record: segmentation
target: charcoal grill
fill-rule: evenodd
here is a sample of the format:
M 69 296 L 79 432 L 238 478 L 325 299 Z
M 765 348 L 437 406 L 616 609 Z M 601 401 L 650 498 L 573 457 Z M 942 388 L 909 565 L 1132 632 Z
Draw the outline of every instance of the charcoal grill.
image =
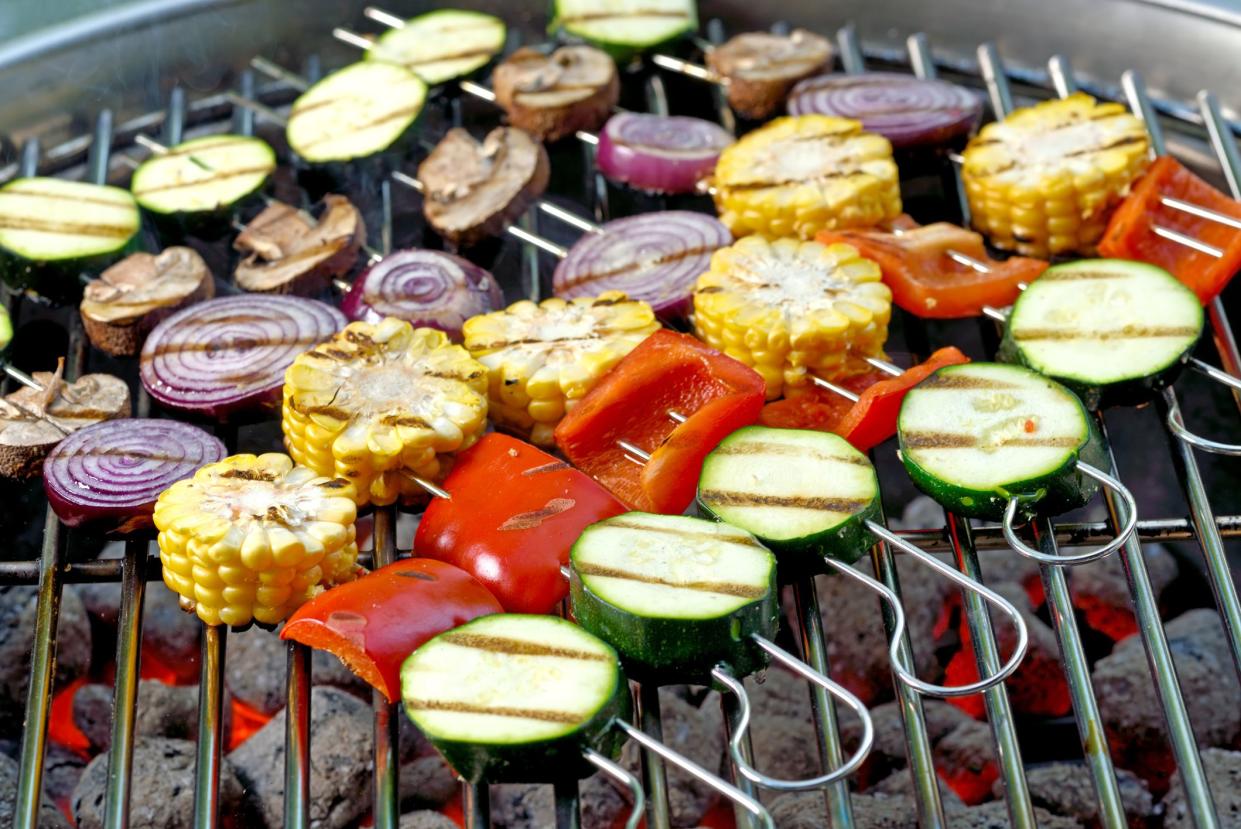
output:
M 290 101 L 300 79 L 278 63 L 304 59 L 300 74 L 314 78 L 321 64 L 342 65 L 350 56 L 330 40 L 331 25 L 362 20 L 350 3 L 320 0 L 300 6 L 307 16 L 283 30 L 311 46 L 278 49 L 248 29 L 225 25 L 226 13 L 208 20 L 207 29 L 221 36 L 221 64 L 177 74 L 201 89 L 192 96 L 175 84 L 159 107 L 136 81 L 151 69 L 118 68 L 118 88 L 74 92 L 72 78 L 49 83 L 49 96 L 4 109 L 21 122 L 0 125 L 21 144 L 16 158 L 0 171 L 0 180 L 36 172 L 105 181 L 127 176 L 125 161 L 155 134 L 163 144 L 176 144 L 187 130 L 254 130 L 257 120 Z M 1241 157 L 1235 141 L 1241 125 L 1225 116 L 1217 96 L 1204 90 L 1191 102 L 1194 66 L 1153 53 L 1145 69 L 1168 95 L 1148 96 L 1141 73 L 1122 69 L 1114 37 L 1097 52 L 1088 38 L 1102 33 L 1099 20 L 1065 33 L 1066 53 L 1088 55 L 1092 81 L 1077 81 L 1067 58 L 1056 54 L 1041 71 L 1040 40 L 1014 44 L 1021 68 L 1006 66 L 995 43 L 966 47 L 986 27 L 940 6 L 910 9 L 900 33 L 882 27 L 875 8 L 852 4 L 860 29 L 848 23 L 836 32 L 839 61 L 846 71 L 898 67 L 927 78 L 938 73 L 985 90 L 994 115 L 1009 112 L 1016 96 L 1035 98 L 1067 94 L 1077 88 L 1126 101 L 1148 126 L 1155 149 L 1165 151 L 1165 126 L 1173 149 L 1198 166 L 1216 158 L 1214 174 L 1241 198 Z M 121 584 L 111 761 L 107 783 L 106 827 L 128 826 L 131 773 L 143 598 L 147 582 L 160 580 L 160 564 L 146 539 L 128 541 L 122 558 L 71 563 L 66 553 L 67 532 L 48 510 L 38 560 L 0 562 L 0 584 L 38 584 L 36 633 L 22 747 L 15 827 L 33 829 L 37 821 L 57 647 L 56 628 L 63 584 L 113 581 Z M 1171 517 L 1143 518 L 1121 555 L 1140 632 L 1193 819 L 1200 829 L 1219 826 L 1141 551 L 1141 542 L 1193 541 L 1197 548 L 1241 673 L 1241 609 L 1223 541 L 1241 535 L 1241 515 L 1215 515 L 1198 449 L 1221 449 L 1184 432 L 1177 393 L 1169 388 L 1157 403 L 1179 485 Z M 591 225 L 579 216 L 609 217 L 619 209 L 587 164 L 586 184 L 553 180 L 553 200 L 522 218 L 494 266 L 510 292 L 538 298 L 553 257 L 564 254 L 565 226 L 540 220 L 540 211 L 580 232 Z M 1043 566 L 1042 577 L 1072 699 L 1075 719 L 1105 828 L 1126 826 L 1063 567 Z M 110 34 L 125 42 L 138 29 L 213 8 L 212 2 L 138 3 L 109 21 L 89 20 L 60 37 L 30 39 L 0 53 L 0 70 L 19 80 L 45 78 L 58 56 L 73 63 L 109 57 L 99 44 Z M 194 826 L 218 827 L 226 629 L 203 627 Z M 288 650 L 285 827 L 309 826 L 310 651 L 292 644 Z M 1121 32 L 1137 33 L 1143 25 L 1162 25 L 1213 44 L 1238 36 L 1236 13 L 1206 4 L 1146 0 L 1151 9 L 1110 1 Z M 895 683 L 921 827 L 946 827 L 920 696 Z M 1002 684 L 984 694 L 1012 826 L 1035 826 L 1013 714 Z M 962 573 L 981 578 L 977 550 L 1007 547 L 1000 529 L 946 515 L 944 524 L 900 532 L 928 549 L 951 553 Z M 396 710 L 375 694 L 373 816 L 376 827 L 394 829 L 399 818 L 395 750 Z M 1108 492 L 1106 521 L 1038 522 L 1033 529 L 1042 553 L 1055 556 L 1062 547 L 1105 544 L 1127 517 L 1125 505 Z M 828 673 L 821 621 L 811 583 L 794 589 L 803 659 Z M 981 675 L 993 674 L 1002 660 L 983 599 L 966 592 L 964 608 Z M 719 42 L 727 32 L 773 25 L 750 10 L 704 1 L 701 9 L 707 41 Z M 1241 377 L 1241 357 L 1223 304 L 1217 299 L 1208 310 L 1221 374 Z M 669 76 L 646 70 L 641 85 L 626 94 L 654 111 L 681 110 Z M 818 693 L 815 718 L 825 767 L 838 767 L 843 756 L 831 700 Z M 648 825 L 662 829 L 669 823 L 661 768 L 653 761 L 647 771 Z M 393 511 L 375 511 L 373 561 L 379 565 L 397 555 Z M 394 240 L 392 184 L 387 180 L 371 194 L 385 249 Z M 831 827 L 854 826 L 847 786 L 841 781 L 825 789 Z M 69 376 L 80 374 L 91 358 L 75 314 L 70 314 L 67 360 Z M 870 553 L 878 580 L 899 592 L 893 548 L 880 543 Z M 462 801 L 470 829 L 489 825 L 486 792 L 467 788 Z M 578 826 L 575 790 L 557 787 L 557 827 Z M 537 12 L 499 10 L 529 43 L 539 38 Z M 845 22 L 803 8 L 794 23 L 823 31 Z M 945 50 L 933 52 L 931 38 L 916 27 L 943 28 L 943 19 L 961 24 L 941 38 Z M 462 97 L 444 106 L 445 122 L 463 121 Z M 19 321 L 33 299 L 9 294 L 6 299 Z M 712 97 L 715 114 L 728 124 L 733 119 L 717 91 Z M 251 12 L 267 21 L 277 3 L 253 2 Z M 648 721 L 658 697 L 644 692 L 640 707 Z M 186 43 L 188 26 L 171 27 L 170 44 Z M 911 322 L 910 343 L 927 343 L 926 333 Z M 143 393 L 137 403 L 139 417 L 149 413 L 150 402 Z M 93 129 L 83 131 L 82 113 L 95 111 Z M 236 427 L 220 435 L 235 449 Z M 895 619 L 886 609 L 882 618 L 891 635 Z M 1212 81 L 1224 81 L 1224 73 L 1207 66 Z M 1029 19 L 1032 4 L 1014 18 Z M 412 213 L 399 220 L 421 224 Z

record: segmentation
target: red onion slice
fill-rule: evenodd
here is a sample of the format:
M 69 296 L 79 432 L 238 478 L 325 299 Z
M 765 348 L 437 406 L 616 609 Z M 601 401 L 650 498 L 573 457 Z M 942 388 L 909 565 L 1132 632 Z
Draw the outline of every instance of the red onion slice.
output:
M 897 147 L 942 144 L 973 131 L 981 120 L 982 102 L 980 96 L 967 89 L 941 80 L 925 80 L 898 73 L 873 72 L 862 74 L 826 74 L 802 80 L 793 88 L 788 100 L 788 109 L 791 115 L 820 114 L 852 118 L 862 122 L 864 129 L 884 135 Z
M 697 278 L 707 270 L 712 252 L 733 242 L 727 227 L 713 217 L 692 211 L 663 211 L 624 218 L 606 223 L 601 233 L 587 233 L 573 246 L 554 272 L 553 282 L 556 295 L 566 298 L 597 295 L 608 290 L 624 291 L 630 298 L 646 301 L 664 318 L 676 318 L 688 312 L 692 292 Z
M 190 477 L 200 466 L 222 460 L 229 454 L 221 441 L 199 428 L 172 420 L 127 418 L 100 422 L 74 432 L 58 444 L 45 460 L 43 480 L 49 503 L 64 525 L 75 527 L 85 523 L 109 522 L 124 532 L 150 526 L 154 503 L 161 492 L 175 482 Z
M 695 190 L 699 181 L 712 171 L 721 151 L 734 142 L 734 137 L 718 125 L 700 118 L 630 113 L 620 113 L 611 117 L 600 132 L 596 161 L 598 169 L 611 180 L 656 193 L 689 193 Z
M 341 304 L 341 309 L 350 320 L 376 323 L 388 316 L 404 319 L 417 326 L 432 327 L 446 332 L 455 340 L 459 340 L 464 321 L 473 316 L 490 312 L 503 306 L 503 293 L 494 276 L 484 269 L 458 256 L 437 251 L 412 249 L 397 251 L 388 255 L 357 278 Z
M 214 299 L 193 305 L 165 319 L 150 334 L 141 352 L 140 378 L 152 398 L 169 408 L 222 419 L 239 410 L 278 403 L 285 372 L 296 356 L 328 338 L 346 325 L 343 313 L 322 302 L 290 296 L 248 294 Z

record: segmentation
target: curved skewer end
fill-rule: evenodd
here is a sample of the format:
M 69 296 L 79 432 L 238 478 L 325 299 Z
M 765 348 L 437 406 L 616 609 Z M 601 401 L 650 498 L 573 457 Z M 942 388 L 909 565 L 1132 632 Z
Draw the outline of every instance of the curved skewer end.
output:
M 1016 515 L 1020 501 L 1017 497 L 1010 498 L 1005 511 L 1003 522 L 1003 536 L 1012 549 L 1022 556 L 1046 565 L 1057 566 L 1074 566 L 1101 559 L 1116 552 L 1134 535 L 1137 525 L 1137 511 L 1136 502 L 1130 490 L 1114 477 L 1082 461 L 1077 461 L 1077 469 L 1081 472 L 1117 494 L 1126 504 L 1128 517 L 1125 524 L 1112 540 L 1099 548 L 1075 555 L 1048 555 L 1028 545 L 1020 538 L 1015 529 Z

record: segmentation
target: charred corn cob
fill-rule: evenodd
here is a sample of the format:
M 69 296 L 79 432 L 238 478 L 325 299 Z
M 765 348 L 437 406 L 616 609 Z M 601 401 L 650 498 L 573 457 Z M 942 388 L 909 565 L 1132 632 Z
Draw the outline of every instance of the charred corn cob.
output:
M 207 624 L 245 625 L 252 620 L 276 625 L 321 588 L 354 579 L 356 568 L 355 506 L 352 486 L 346 480 L 323 477 L 302 466 L 295 467 L 289 456 L 274 453 L 257 456 L 243 453 L 200 468 L 192 478 L 176 482 L 158 497 L 154 511 L 165 584 L 180 596 L 181 607 L 195 612 Z
M 758 371 L 766 380 L 768 400 L 807 384 L 810 373 L 831 381 L 869 371 L 865 357 L 882 357 L 890 314 L 891 292 L 880 280 L 880 267 L 849 245 L 783 239 L 771 242 L 752 235 L 714 253 L 709 270 L 699 278 L 694 292 L 695 328 L 699 338 Z
M 283 429 L 287 451 L 300 463 L 321 474 L 344 478 L 354 484 L 358 505 L 385 504 L 421 496 L 424 491 L 414 478 L 434 480 L 445 474 L 452 454 L 473 444 L 485 430 L 487 411 L 487 371 L 460 346 L 451 344 L 445 333 L 430 328 L 413 328 L 409 322 L 389 317 L 377 323 L 353 322 L 331 340 L 299 356 L 286 372 L 283 396 Z
M 901 212 L 898 172 L 889 141 L 881 135 L 864 132 L 859 121 L 823 115 L 781 117 L 750 133 L 721 153 L 713 177 L 715 203 L 722 222 L 737 236 L 758 233 L 772 238 L 794 236 L 810 240 L 819 230 L 869 226 L 896 218 Z
M 569 300 L 550 298 L 537 305 L 530 301 L 519 301 L 506 309 L 470 318 L 463 327 L 464 345 L 488 369 L 491 419 L 497 424 L 529 435 L 533 444 L 552 446 L 554 427 L 599 378 L 645 338 L 659 328 L 652 308 L 645 302 L 627 299 L 624 293 L 611 291 L 594 298 L 582 297 Z
M 1017 110 L 1003 120 L 986 125 L 966 146 L 961 173 L 974 225 L 997 247 L 1042 259 L 1060 253 L 1092 254 L 1105 229 L 1110 214 L 1149 163 L 1148 138 L 1142 123 L 1118 103 L 1100 103 L 1083 93 Z

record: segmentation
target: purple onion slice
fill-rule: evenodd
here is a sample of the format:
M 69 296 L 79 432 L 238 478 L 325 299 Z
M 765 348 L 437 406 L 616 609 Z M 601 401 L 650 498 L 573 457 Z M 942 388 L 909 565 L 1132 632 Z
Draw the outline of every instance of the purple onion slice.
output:
M 432 327 L 446 332 L 455 340 L 460 340 L 462 326 L 467 318 L 493 311 L 503 306 L 503 293 L 494 275 L 459 256 L 431 250 L 410 249 L 393 252 L 371 267 L 355 280 L 350 291 L 342 300 L 341 309 L 350 320 L 376 323 L 388 316 L 404 319 L 416 326 Z
M 733 242 L 727 227 L 713 217 L 692 211 L 663 211 L 629 217 L 605 223 L 602 233 L 587 233 L 575 244 L 555 270 L 553 281 L 556 295 L 566 298 L 597 295 L 608 290 L 624 291 L 630 298 L 648 302 L 660 316 L 670 320 L 688 313 L 692 292 L 697 278 L 707 270 L 712 252 Z
M 873 72 L 862 74 L 825 74 L 803 80 L 794 87 L 788 99 L 788 109 L 791 115 L 820 114 L 852 118 L 862 122 L 864 129 L 884 135 L 896 147 L 943 144 L 973 131 L 981 119 L 982 99 L 969 89 L 939 80 L 925 80 L 898 73 Z
M 611 117 L 600 132 L 596 161 L 599 170 L 609 179 L 651 192 L 676 194 L 693 192 L 701 179 L 712 171 L 721 151 L 734 142 L 734 137 L 717 124 L 699 118 L 631 113 L 620 113 Z
M 87 523 L 107 523 L 124 533 L 150 526 L 154 504 L 160 493 L 175 482 L 191 476 L 200 466 L 222 460 L 229 454 L 221 441 L 199 428 L 172 420 L 125 418 L 100 422 L 73 432 L 55 447 L 44 462 L 44 486 L 50 506 L 65 525 L 74 527 Z
M 152 398 L 171 409 L 222 419 L 244 409 L 278 405 L 285 372 L 296 356 L 329 338 L 347 323 L 342 312 L 322 302 L 289 296 L 252 294 L 214 299 L 193 305 L 165 319 L 151 332 L 141 352 L 140 379 Z

